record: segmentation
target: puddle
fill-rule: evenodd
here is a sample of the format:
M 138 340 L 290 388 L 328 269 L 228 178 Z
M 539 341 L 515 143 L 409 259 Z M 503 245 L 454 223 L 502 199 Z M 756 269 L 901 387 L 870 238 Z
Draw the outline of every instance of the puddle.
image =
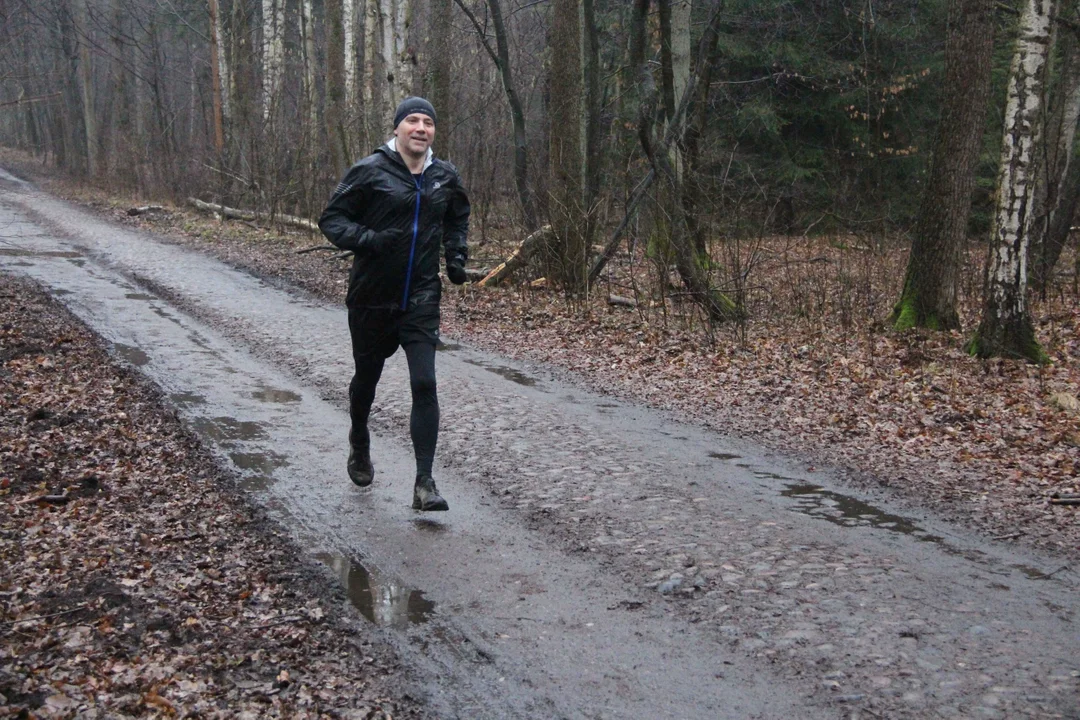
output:
M 150 301 L 158 299 L 154 296 L 143 293 L 133 292 L 131 293 L 126 293 L 125 298 L 129 299 Z
M 267 403 L 278 403 L 282 404 L 296 402 L 300 402 L 302 398 L 299 394 L 290 391 L 277 389 L 265 386 L 264 385 L 263 389 L 253 392 L 252 395 L 256 400 Z
M 518 384 L 529 387 L 535 386 L 538 383 L 535 379 L 517 370 L 506 366 L 494 365 L 472 360 L 466 360 L 465 362 L 485 369 Z
M 197 433 L 210 438 L 218 442 L 228 441 L 261 439 L 267 436 L 262 423 L 236 420 L 235 418 L 222 416 L 213 418 L 197 418 L 190 422 Z
M 276 480 L 273 476 L 275 470 L 289 465 L 286 457 L 275 453 L 249 453 L 233 452 L 229 456 L 234 465 L 245 472 L 239 485 L 245 490 L 255 492 L 265 491 L 271 487 Z
M 206 404 L 207 400 L 204 396 L 194 393 L 186 392 L 169 394 L 170 399 L 177 403 L 190 406 Z
M 708 457 L 721 460 L 728 461 L 737 459 L 741 459 L 742 456 L 735 454 L 723 452 L 709 452 Z
M 402 628 L 427 622 L 435 609 L 435 603 L 426 599 L 423 592 L 409 588 L 366 568 L 363 564 L 338 554 L 321 553 L 314 556 L 336 573 L 342 583 L 351 602 L 365 617 L 376 625 Z
M 71 258 L 79 258 L 83 257 L 82 253 L 74 251 L 37 251 L 18 248 L 0 248 L 0 256 L 17 257 L 44 257 Z
M 462 345 L 457 344 L 440 343 L 436 345 L 436 350 L 440 352 L 453 352 L 462 349 Z
M 816 485 L 794 483 L 787 485 L 785 490 L 781 491 L 781 495 L 797 500 L 797 511 L 846 527 L 873 527 L 909 535 L 920 541 L 942 543 L 942 538 L 928 533 L 905 517 L 889 514 L 869 504 L 848 496 L 826 490 Z M 762 475 L 772 476 L 772 474 L 762 473 Z
M 119 356 L 132 365 L 139 367 L 147 365 L 150 360 L 148 355 L 140 349 L 135 347 L 119 343 L 113 343 L 113 347 Z

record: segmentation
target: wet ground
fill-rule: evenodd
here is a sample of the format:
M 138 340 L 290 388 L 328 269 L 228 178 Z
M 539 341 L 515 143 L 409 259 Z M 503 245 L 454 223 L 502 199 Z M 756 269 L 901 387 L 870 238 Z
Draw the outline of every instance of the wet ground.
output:
M 385 372 L 373 418 L 376 480 L 372 490 L 358 490 L 344 478 L 345 390 L 350 373 L 344 310 L 141 234 L 117 228 L 40 193 L 11 176 L 0 176 L 0 269 L 38 279 L 171 397 L 184 420 L 242 476 L 253 501 L 262 504 L 342 583 L 360 614 L 395 630 L 417 692 L 440 717 L 1080 717 L 1080 635 L 1075 626 L 1077 574 L 1051 557 L 1021 554 L 881 497 L 855 497 L 821 471 L 655 413 L 561 384 L 541 368 L 524 367 L 457 344 L 445 345 L 438 360 L 443 425 L 436 476 L 452 507 L 448 514 L 427 516 L 410 511 L 412 468 L 407 437 L 409 402 L 404 359 L 396 356 Z

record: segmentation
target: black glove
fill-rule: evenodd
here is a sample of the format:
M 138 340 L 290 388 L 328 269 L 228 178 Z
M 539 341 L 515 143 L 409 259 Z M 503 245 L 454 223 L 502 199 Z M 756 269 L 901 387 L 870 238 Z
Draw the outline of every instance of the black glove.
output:
M 391 249 L 396 242 L 402 237 L 403 233 L 400 229 L 387 229 L 373 233 L 368 243 L 371 250 L 374 254 L 381 254 Z
M 460 257 L 448 258 L 446 268 L 448 277 L 453 284 L 457 285 L 461 285 L 468 281 L 468 277 L 464 265 L 464 259 Z

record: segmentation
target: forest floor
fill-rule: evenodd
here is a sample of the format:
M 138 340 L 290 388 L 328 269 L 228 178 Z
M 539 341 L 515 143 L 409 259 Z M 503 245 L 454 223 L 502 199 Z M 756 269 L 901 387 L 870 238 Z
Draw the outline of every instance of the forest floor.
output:
M 183 427 L 155 388 L 133 371 L 111 359 L 99 339 L 55 301 L 28 282 L 0 275 L 0 575 L 0 717 L 211 717 L 370 718 L 419 716 L 415 704 L 394 687 L 395 657 L 346 606 L 342 590 L 243 499 L 241 489 Z
M 973 247 L 962 287 L 961 314 L 966 333 L 894 332 L 884 322 L 898 293 L 906 262 L 906 250 L 851 237 L 762 239 L 724 252 L 728 264 L 751 270 L 745 283 L 749 321 L 707 333 L 693 309 L 681 306 L 666 274 L 638 253 L 623 252 L 612 264 L 601 292 L 587 301 L 568 303 L 557 293 L 520 284 L 503 288 L 445 287 L 443 333 L 474 346 L 559 369 L 584 386 L 674 412 L 682 417 L 802 458 L 809 468 L 834 466 L 853 484 L 888 489 L 911 502 L 997 538 L 1080 556 L 1080 511 L 1050 502 L 1054 495 L 1080 492 L 1080 300 L 1076 290 L 1074 250 L 1063 257 L 1057 286 L 1031 307 L 1039 339 L 1052 362 L 1041 367 L 1014 360 L 977 360 L 962 350 L 977 317 L 983 251 Z M 296 254 L 296 250 L 322 242 L 307 232 L 271 227 L 269 223 L 215 220 L 183 206 L 131 218 L 125 210 L 146 202 L 78 185 L 48 173 L 21 156 L 4 153 L 3 162 L 58 195 L 266 277 L 295 284 L 329 300 L 343 298 L 348 264 L 329 253 Z M 471 267 L 495 265 L 513 246 L 473 243 Z M 636 309 L 607 304 L 608 293 L 641 298 Z M 649 302 L 652 288 L 664 285 L 667 302 Z

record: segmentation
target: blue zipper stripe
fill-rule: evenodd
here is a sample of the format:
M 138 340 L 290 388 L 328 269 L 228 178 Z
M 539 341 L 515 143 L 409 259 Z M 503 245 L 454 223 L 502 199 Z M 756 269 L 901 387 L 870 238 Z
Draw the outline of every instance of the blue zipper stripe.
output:
M 413 232 L 408 265 L 405 288 L 403 296 L 401 308 L 403 311 L 407 309 L 407 305 L 411 282 L 411 278 L 418 234 L 418 228 L 420 211 L 423 180 L 422 173 L 420 179 L 413 178 L 417 191 L 416 203 L 413 224 Z

